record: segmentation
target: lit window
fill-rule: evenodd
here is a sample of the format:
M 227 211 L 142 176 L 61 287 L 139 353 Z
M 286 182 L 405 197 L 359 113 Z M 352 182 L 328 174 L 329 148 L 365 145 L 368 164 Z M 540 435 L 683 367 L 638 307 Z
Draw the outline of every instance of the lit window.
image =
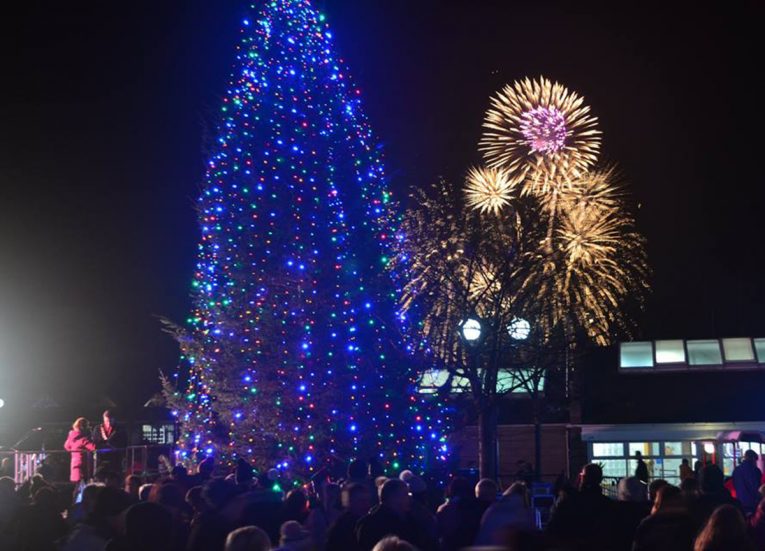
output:
M 754 344 L 758 363 L 765 363 L 765 339 L 761 338 L 754 339 Z
M 448 379 L 448 370 L 431 369 L 424 372 L 421 378 L 419 386 L 419 393 L 435 393 L 437 389 L 444 385 Z
M 497 378 L 497 392 L 503 392 L 512 391 L 512 393 L 520 394 L 535 391 L 540 392 L 544 390 L 544 375 L 528 369 L 520 369 L 512 371 L 503 370 L 499 372 Z
M 618 479 L 627 476 L 627 461 L 624 459 L 604 459 L 597 462 L 601 465 L 604 478 L 613 478 Z
M 626 368 L 653 367 L 653 346 L 651 342 L 626 342 L 620 344 L 620 368 Z
M 687 341 L 689 365 L 722 365 L 722 358 L 719 341 L 714 338 L 709 340 L 691 340 Z
M 683 456 L 683 442 L 664 442 L 664 454 L 662 455 L 669 456 Z
M 592 453 L 593 457 L 624 457 L 624 443 L 592 443 Z
M 684 344 L 682 340 L 655 340 L 656 360 L 657 364 L 668 364 L 685 363 L 685 355 Z
M 754 362 L 754 352 L 753 352 L 751 339 L 747 338 L 727 338 L 722 340 L 725 359 L 726 362 Z
M 641 452 L 642 455 L 647 456 L 660 456 L 660 447 L 658 442 L 629 442 L 629 455 L 630 457 L 634 456 L 637 451 Z

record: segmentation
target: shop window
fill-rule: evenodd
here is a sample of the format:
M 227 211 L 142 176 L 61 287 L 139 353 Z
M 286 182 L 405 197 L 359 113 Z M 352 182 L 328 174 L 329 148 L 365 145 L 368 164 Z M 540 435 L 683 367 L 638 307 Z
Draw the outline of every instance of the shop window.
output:
M 628 475 L 627 472 L 627 461 L 624 459 L 602 459 L 595 462 L 601 466 L 603 471 L 603 476 L 606 478 L 616 478 L 620 479 Z
M 660 447 L 658 442 L 629 442 L 629 456 L 632 457 L 635 455 L 635 452 L 640 451 L 643 456 L 660 456 Z
M 620 368 L 634 368 L 653 367 L 654 363 L 653 356 L 653 346 L 652 342 L 625 342 L 620 344 Z
M 727 338 L 722 340 L 725 359 L 726 362 L 754 362 L 754 355 L 751 338 Z
M 649 479 L 657 478 L 661 478 L 661 458 L 650 458 L 644 457 L 643 459 L 648 471 Z M 628 460 L 629 476 L 634 476 L 637 469 L 637 461 L 633 458 Z
M 688 359 L 690 365 L 722 365 L 722 357 L 719 340 L 714 339 L 708 340 L 691 340 L 687 341 Z
M 725 476 L 731 476 L 736 465 L 736 458 L 737 454 L 733 443 L 726 442 L 722 444 L 722 448 L 723 462 L 723 472 Z
M 679 442 L 664 442 L 664 451 L 663 456 L 683 456 L 683 443 L 678 441 Z
M 765 338 L 757 338 L 753 340 L 757 358 L 757 362 L 762 364 L 765 363 Z
M 679 472 L 680 466 L 682 462 L 682 458 L 664 458 L 662 469 L 662 477 L 669 482 L 676 485 L 680 483 Z
M 685 363 L 685 357 L 684 340 L 656 340 L 655 344 L 656 364 L 672 364 Z
M 624 457 L 624 443 L 592 443 L 592 457 Z

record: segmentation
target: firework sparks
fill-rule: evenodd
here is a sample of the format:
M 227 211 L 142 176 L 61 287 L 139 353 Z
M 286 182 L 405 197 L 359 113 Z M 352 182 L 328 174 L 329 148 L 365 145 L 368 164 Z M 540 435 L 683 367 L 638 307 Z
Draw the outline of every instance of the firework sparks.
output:
M 468 207 L 484 212 L 498 214 L 505 205 L 509 204 L 519 180 L 512 178 L 508 171 L 503 169 L 479 168 L 474 168 L 469 169 L 465 189 L 466 198 Z
M 531 149 L 531 153 L 556 153 L 564 147 L 567 135 L 565 115 L 556 107 L 538 107 L 521 113 L 521 121 L 520 128 L 527 144 Z
M 524 178 L 532 168 L 547 173 L 554 173 L 556 169 L 574 169 L 584 172 L 596 162 L 600 145 L 600 132 L 596 127 L 597 119 L 589 114 L 590 108 L 582 103 L 584 98 L 560 85 L 542 77 L 537 80 L 526 79 L 507 86 L 493 98 L 484 123 L 484 134 L 479 145 L 489 166 L 495 168 L 502 167 Z

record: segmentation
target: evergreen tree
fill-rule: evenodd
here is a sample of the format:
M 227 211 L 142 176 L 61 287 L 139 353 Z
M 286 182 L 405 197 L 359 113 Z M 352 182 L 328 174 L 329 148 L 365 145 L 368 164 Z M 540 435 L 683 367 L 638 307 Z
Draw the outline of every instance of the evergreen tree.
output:
M 298 470 L 312 471 L 330 457 L 377 453 L 391 465 L 416 466 L 426 458 L 427 441 L 443 447 L 440 421 L 426 414 L 415 390 L 416 376 L 405 357 L 396 356 L 395 296 L 384 272 L 397 223 L 396 210 L 386 186 L 381 155 L 361 107 L 360 94 L 334 50 L 332 35 L 324 17 L 305 0 L 273 0 L 243 21 L 233 74 L 221 108 L 219 124 L 198 206 L 202 234 L 193 284 L 194 309 L 187 328 L 179 334 L 186 368 L 175 387 L 183 389 L 178 415 L 182 428 L 179 442 L 182 459 L 212 453 L 229 459 L 242 457 L 264 465 L 291 465 Z

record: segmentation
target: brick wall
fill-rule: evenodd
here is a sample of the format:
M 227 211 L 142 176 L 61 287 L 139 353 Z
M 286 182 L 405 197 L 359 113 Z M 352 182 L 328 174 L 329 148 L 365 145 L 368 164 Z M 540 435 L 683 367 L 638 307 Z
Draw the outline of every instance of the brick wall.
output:
M 517 470 L 517 461 L 522 460 L 527 461 L 534 466 L 534 425 L 500 425 L 498 429 L 499 451 L 499 472 L 501 482 L 506 485 L 513 480 L 513 476 Z M 568 439 L 567 426 L 560 424 L 542 426 L 542 473 L 544 481 L 553 482 L 561 472 L 566 473 L 568 468 Z M 467 426 L 453 435 L 451 439 L 453 447 L 459 458 L 460 468 L 478 467 L 478 426 Z

